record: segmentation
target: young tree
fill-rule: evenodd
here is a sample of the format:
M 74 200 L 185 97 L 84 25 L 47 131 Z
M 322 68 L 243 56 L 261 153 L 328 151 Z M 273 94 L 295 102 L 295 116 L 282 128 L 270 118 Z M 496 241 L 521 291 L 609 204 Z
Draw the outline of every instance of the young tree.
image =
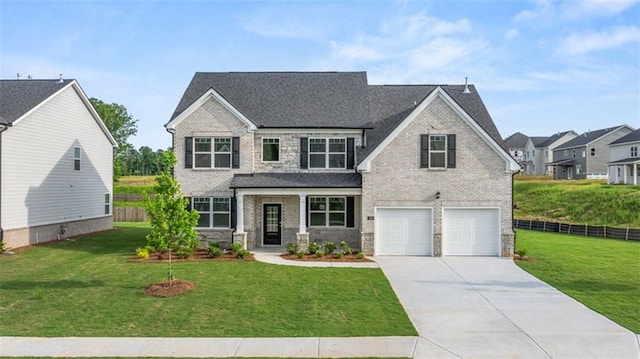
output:
M 180 186 L 171 174 L 173 168 L 176 163 L 176 158 L 172 151 L 163 152 L 164 171 L 156 177 L 155 194 L 154 200 L 145 194 L 145 207 L 151 223 L 152 230 L 146 237 L 149 244 L 159 251 L 168 251 L 169 259 L 168 279 L 171 284 L 173 277 L 171 262 L 171 255 L 174 250 L 179 257 L 188 257 L 198 245 L 198 238 L 197 233 L 193 228 L 198 224 L 199 214 L 196 210 L 187 210 L 188 200 L 182 197 Z
M 131 146 L 128 142 L 128 138 L 137 133 L 137 121 L 132 115 L 128 114 L 126 107 L 116 103 L 108 104 L 98 99 L 92 97 L 89 100 L 98 114 L 99 114 L 105 124 L 118 144 L 118 148 L 115 155 L 114 162 L 114 177 L 122 176 L 125 167 L 124 158 L 126 152 Z

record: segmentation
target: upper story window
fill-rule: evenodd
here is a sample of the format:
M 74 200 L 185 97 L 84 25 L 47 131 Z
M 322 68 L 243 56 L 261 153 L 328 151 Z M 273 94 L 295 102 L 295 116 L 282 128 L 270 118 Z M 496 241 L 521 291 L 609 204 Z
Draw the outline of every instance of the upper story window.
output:
M 239 137 L 185 137 L 185 147 L 184 151 L 185 157 L 185 168 L 239 168 Z
M 547 150 L 545 150 L 545 158 L 548 158 L 549 156 L 548 157 L 549 151 Z
M 638 147 L 636 146 L 630 148 L 630 156 L 633 157 L 638 157 Z
M 583 148 L 582 151 L 582 157 L 585 158 L 586 156 L 586 148 Z
M 455 150 L 456 146 L 455 135 L 446 135 L 440 134 L 430 135 L 421 135 L 421 142 L 420 146 L 421 150 L 420 157 L 420 167 L 433 169 L 456 168 L 456 161 Z
M 596 148 L 591 148 L 590 151 L 590 155 L 592 156 L 596 156 Z
M 575 158 L 576 156 L 576 150 L 574 150 L 576 149 L 572 150 L 572 157 Z
M 341 169 L 346 168 L 346 138 L 309 138 L 309 168 L 339 168 Z
M 569 156 L 568 155 L 568 150 L 564 150 L 563 155 L 565 157 Z
M 81 165 L 81 148 L 79 147 L 74 147 L 74 170 L 76 171 L 80 171 Z
M 277 138 L 262 138 L 262 162 L 279 162 L 280 152 L 280 140 Z

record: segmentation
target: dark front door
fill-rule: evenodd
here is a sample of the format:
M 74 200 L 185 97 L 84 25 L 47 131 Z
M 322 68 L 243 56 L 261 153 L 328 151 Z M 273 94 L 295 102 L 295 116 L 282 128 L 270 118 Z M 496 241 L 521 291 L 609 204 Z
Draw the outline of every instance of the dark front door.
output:
M 281 225 L 282 219 L 281 208 L 281 204 L 263 204 L 263 245 L 282 245 L 282 234 Z

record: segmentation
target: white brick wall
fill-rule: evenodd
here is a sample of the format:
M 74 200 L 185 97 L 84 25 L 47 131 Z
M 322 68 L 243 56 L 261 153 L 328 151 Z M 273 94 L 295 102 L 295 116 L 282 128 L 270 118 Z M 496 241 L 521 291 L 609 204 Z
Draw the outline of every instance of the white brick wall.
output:
M 371 163 L 371 171 L 363 174 L 362 203 L 362 216 L 363 248 L 369 248 L 374 231 L 374 220 L 366 220 L 367 216 L 374 216 L 375 206 L 422 206 L 434 208 L 434 253 L 438 256 L 441 252 L 440 238 L 442 233 L 442 207 L 500 207 L 502 215 L 501 231 L 511 239 L 504 243 L 502 254 L 508 257 L 512 249 L 512 180 L 511 173 L 505 171 L 505 161 L 441 99 L 437 98 L 382 151 Z M 420 134 L 456 134 L 456 168 L 449 168 L 445 170 L 432 170 L 420 168 Z M 435 194 L 438 190 L 441 194 L 440 200 L 435 200 Z

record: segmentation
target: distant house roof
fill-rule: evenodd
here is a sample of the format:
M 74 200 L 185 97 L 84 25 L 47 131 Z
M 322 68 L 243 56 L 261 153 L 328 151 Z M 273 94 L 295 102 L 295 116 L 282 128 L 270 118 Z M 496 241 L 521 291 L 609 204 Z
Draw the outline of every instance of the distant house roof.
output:
M 640 157 L 629 157 L 631 158 L 627 158 L 611 162 L 608 162 L 608 164 L 640 164 Z
M 517 132 L 504 139 L 504 143 L 507 148 L 525 148 L 527 142 L 529 137 L 519 132 Z
M 633 142 L 637 142 L 640 141 L 640 129 L 638 129 L 630 133 L 611 143 L 611 145 L 615 145 Z
M 570 131 L 559 132 L 551 136 L 547 137 L 547 140 L 543 142 L 538 146 L 542 147 L 547 147 L 566 135 L 570 132 L 574 132 L 572 130 L 568 130 Z
M 362 176 L 358 173 L 255 173 L 253 174 L 238 174 L 234 175 L 230 188 L 362 188 Z
M 72 80 L 64 80 L 64 83 L 57 80 L 0 80 L 0 123 L 10 125 L 51 96 L 69 84 Z
M 571 166 L 575 164 L 575 160 L 571 159 L 564 159 L 556 161 L 547 163 L 546 164 L 546 165 L 553 166 L 557 165 L 566 166 Z
M 529 137 L 531 140 L 535 148 L 536 147 L 544 147 L 541 145 L 545 143 L 548 141 L 549 137 L 541 137 L 537 136 L 535 137 Z
M 580 147 L 584 146 L 614 131 L 623 127 L 629 127 L 625 125 L 620 125 L 618 126 L 612 127 L 586 132 L 571 140 L 554 149 L 555 150 L 559 150 Z

